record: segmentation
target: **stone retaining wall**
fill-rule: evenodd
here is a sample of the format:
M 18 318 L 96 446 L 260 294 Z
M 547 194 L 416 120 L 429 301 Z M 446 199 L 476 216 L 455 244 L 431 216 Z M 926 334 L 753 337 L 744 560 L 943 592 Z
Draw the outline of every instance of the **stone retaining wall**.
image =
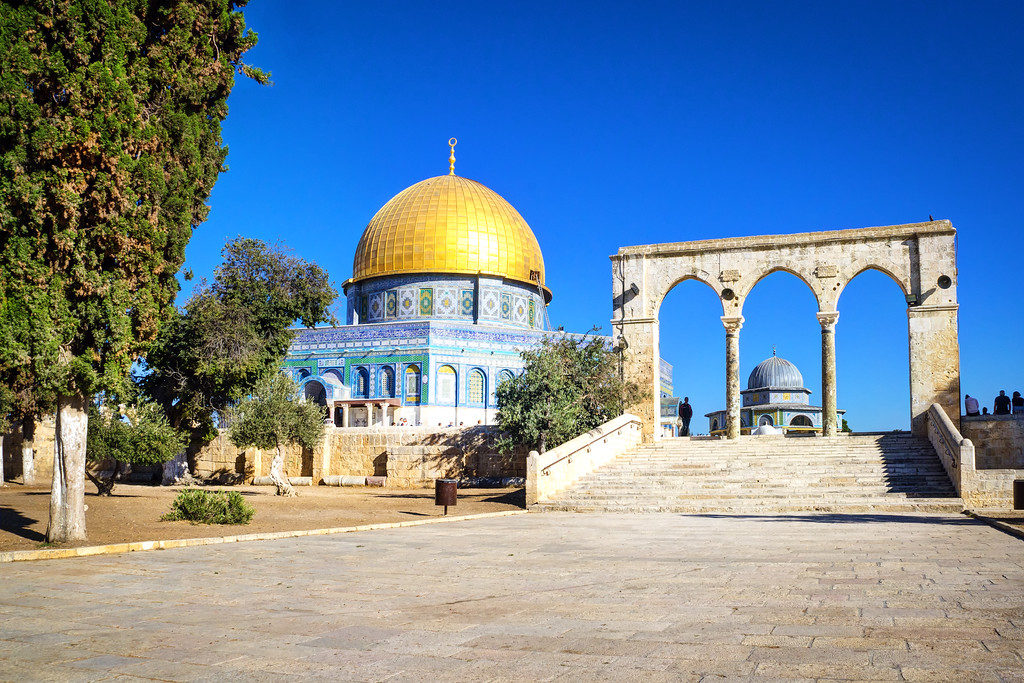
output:
M 976 468 L 981 469 L 1024 469 L 1024 415 L 966 416 L 961 418 L 961 430 L 964 437 L 971 439 L 975 447 Z
M 495 433 L 489 426 L 473 426 L 468 428 L 434 429 L 420 427 L 326 428 L 324 442 L 314 450 L 292 447 L 285 449 L 285 475 L 289 477 L 312 477 L 314 484 L 320 484 L 326 477 L 353 476 L 359 477 L 386 476 L 388 487 L 410 488 L 428 485 L 437 477 L 525 477 L 525 453 L 507 457 L 498 454 L 494 441 Z M 256 477 L 269 475 L 273 452 L 252 448 L 238 450 L 223 433 L 197 455 L 197 471 L 202 477 L 216 479 L 225 483 L 250 482 Z

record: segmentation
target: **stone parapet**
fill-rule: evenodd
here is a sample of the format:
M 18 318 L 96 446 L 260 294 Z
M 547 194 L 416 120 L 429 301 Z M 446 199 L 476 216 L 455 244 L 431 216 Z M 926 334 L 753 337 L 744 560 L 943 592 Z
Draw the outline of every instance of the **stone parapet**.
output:
M 388 487 L 416 487 L 428 485 L 438 476 L 507 478 L 525 476 L 525 454 L 499 455 L 495 442 L 496 432 L 492 427 L 478 425 L 465 428 L 434 429 L 423 427 L 326 428 L 323 443 L 312 451 L 294 446 L 284 448 L 284 472 L 287 477 L 309 477 L 315 486 L 327 481 L 335 485 L 343 478 L 387 478 Z M 253 448 L 242 450 L 233 446 L 225 433 L 203 448 L 197 458 L 197 470 L 201 476 L 229 483 L 252 482 L 254 478 L 268 476 L 273 453 Z
M 935 402 L 927 413 L 928 435 L 953 483 L 961 497 L 966 509 L 1010 510 L 1013 506 L 1013 481 L 1024 478 L 1024 467 L 978 467 L 976 446 L 971 439 L 963 437 L 950 419 L 943 407 Z M 1005 416 L 1012 419 L 985 420 L 972 418 L 962 418 L 962 424 L 970 425 L 966 428 L 991 440 L 991 434 L 1011 434 L 1014 427 L 1012 416 Z M 998 459 L 986 457 L 990 465 Z
M 611 420 L 602 425 L 543 454 L 532 451 L 527 458 L 526 489 L 526 501 L 528 506 L 545 501 L 569 487 L 581 477 L 616 458 L 621 454 L 640 445 L 643 437 L 641 418 L 627 413 Z
M 961 431 L 966 438 L 970 438 L 975 445 L 976 465 L 979 470 L 1012 468 L 1024 470 L 1024 415 L 1008 415 L 968 416 L 961 417 Z

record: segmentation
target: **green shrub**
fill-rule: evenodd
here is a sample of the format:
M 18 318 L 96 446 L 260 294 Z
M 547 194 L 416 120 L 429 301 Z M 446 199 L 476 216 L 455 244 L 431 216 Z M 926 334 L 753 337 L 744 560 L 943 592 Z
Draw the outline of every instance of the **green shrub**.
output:
M 180 492 L 173 502 L 171 512 L 163 516 L 162 520 L 186 520 L 196 524 L 248 524 L 255 513 L 255 509 L 246 503 L 242 495 L 235 491 L 208 491 L 196 488 L 186 488 Z

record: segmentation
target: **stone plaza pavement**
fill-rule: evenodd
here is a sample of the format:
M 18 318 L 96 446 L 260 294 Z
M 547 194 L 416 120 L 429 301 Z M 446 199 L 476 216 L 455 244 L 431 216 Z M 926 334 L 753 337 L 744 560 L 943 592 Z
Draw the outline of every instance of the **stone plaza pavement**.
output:
M 365 680 L 688 680 L 744 677 L 906 680 L 1024 680 L 1024 542 L 961 515 L 791 515 L 756 517 L 545 513 L 379 531 L 53 561 L 0 565 L 0 680 L 93 680 L 131 677 L 173 680 L 319 678 Z

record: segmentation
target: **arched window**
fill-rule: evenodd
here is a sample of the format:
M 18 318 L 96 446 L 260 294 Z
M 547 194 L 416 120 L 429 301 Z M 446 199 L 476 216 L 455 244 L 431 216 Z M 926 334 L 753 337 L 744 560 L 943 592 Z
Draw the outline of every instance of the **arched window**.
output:
M 483 405 L 486 392 L 486 379 L 484 373 L 478 369 L 473 369 L 470 373 L 469 377 L 468 392 L 468 403 L 471 405 Z
M 713 418 L 711 422 L 711 431 L 717 431 L 719 428 L 719 421 L 717 418 Z
M 770 426 L 774 426 L 773 418 L 769 415 L 765 414 L 766 415 L 761 415 L 758 421 L 758 425 L 761 426 L 766 425 Z
M 396 394 L 395 374 L 394 369 L 388 366 L 382 367 L 381 378 L 381 396 L 388 398 L 394 398 Z
M 810 418 L 805 415 L 797 415 L 791 419 L 790 426 L 799 427 L 812 427 L 813 424 Z
M 499 374 L 498 379 L 498 383 L 500 384 L 505 381 L 513 379 L 513 374 L 510 370 L 502 370 Z
M 354 380 L 355 388 L 355 395 L 358 397 L 369 397 L 369 371 L 364 367 L 357 368 Z
M 311 380 L 304 385 L 303 394 L 305 399 L 322 406 L 326 407 L 326 391 L 324 386 L 317 380 Z
M 311 376 L 311 372 L 306 368 L 301 368 L 296 371 L 296 375 L 295 377 L 296 381 L 300 381 L 306 378 Z
M 409 365 L 404 372 L 405 402 L 410 403 L 420 403 L 420 370 L 418 366 L 414 365 Z
M 436 402 L 442 404 L 453 405 L 457 403 L 456 397 L 457 383 L 457 374 L 454 368 L 449 365 L 445 365 L 438 368 L 437 375 Z

